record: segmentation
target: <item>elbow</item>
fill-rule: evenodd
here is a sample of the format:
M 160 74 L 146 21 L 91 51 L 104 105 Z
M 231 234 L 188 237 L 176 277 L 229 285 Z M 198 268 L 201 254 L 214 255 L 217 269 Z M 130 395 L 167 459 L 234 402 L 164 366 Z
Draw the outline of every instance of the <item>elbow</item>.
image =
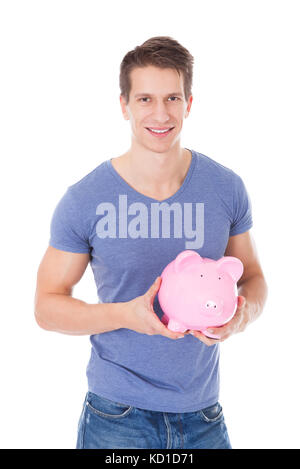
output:
M 45 330 L 51 330 L 47 324 L 46 320 L 45 319 L 45 315 L 43 314 L 43 310 L 41 302 L 41 300 L 38 301 L 38 298 L 36 293 L 35 297 L 34 306 L 34 316 L 35 320 L 39 327 Z
M 40 314 L 35 310 L 34 312 L 35 320 L 39 327 L 45 330 L 50 330 L 50 329 L 45 322 Z
M 268 294 L 268 285 L 265 277 L 263 273 L 258 277 L 260 280 L 260 289 L 261 293 L 260 298 L 260 302 L 261 312 L 264 308 L 267 300 Z M 258 290 L 259 292 L 259 287 Z
M 35 308 L 34 313 L 35 320 L 39 327 L 45 330 L 51 330 L 48 326 L 44 319 L 42 315 L 37 308 Z
M 263 277 L 265 292 L 264 303 L 266 302 L 268 295 L 268 291 L 269 291 L 267 282 L 264 276 Z
M 259 277 L 261 280 L 261 282 L 264 294 L 263 297 L 264 295 L 264 301 L 266 301 L 268 294 L 268 285 L 265 277 L 263 272 L 261 271 L 260 275 L 259 273 Z

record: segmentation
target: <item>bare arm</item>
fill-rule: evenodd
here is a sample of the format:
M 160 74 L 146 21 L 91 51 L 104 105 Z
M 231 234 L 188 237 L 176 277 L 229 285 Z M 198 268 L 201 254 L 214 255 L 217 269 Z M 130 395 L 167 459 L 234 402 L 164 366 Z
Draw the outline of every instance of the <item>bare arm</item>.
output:
M 175 339 L 183 335 L 168 330 L 166 326 L 160 321 L 153 309 L 153 301 L 160 286 L 160 277 L 154 282 L 146 293 L 127 302 L 89 304 L 81 300 L 72 297 L 72 291 L 75 284 L 79 282 L 84 273 L 89 262 L 89 254 L 73 253 L 59 250 L 49 245 L 38 269 L 35 299 L 35 317 L 39 326 L 44 329 L 71 335 L 92 335 L 122 328 L 126 328 L 149 335 L 160 334 L 171 339 Z
M 258 254 L 253 236 L 250 231 L 230 238 L 226 249 L 225 255 L 238 257 L 244 264 L 244 272 L 237 285 L 238 287 L 238 294 L 246 298 L 244 317 L 245 324 L 242 325 L 242 330 L 250 323 L 254 321 L 262 313 L 267 297 L 268 290 L 266 281 L 259 261 Z
M 73 253 L 59 250 L 49 246 L 46 251 L 38 269 L 37 278 L 37 283 L 35 297 L 35 317 L 39 326 L 44 329 L 72 335 L 90 335 L 117 329 L 121 327 L 119 322 L 123 303 L 89 304 L 81 300 L 72 297 L 72 292 L 73 288 L 79 281 L 83 275 L 89 262 L 89 254 Z

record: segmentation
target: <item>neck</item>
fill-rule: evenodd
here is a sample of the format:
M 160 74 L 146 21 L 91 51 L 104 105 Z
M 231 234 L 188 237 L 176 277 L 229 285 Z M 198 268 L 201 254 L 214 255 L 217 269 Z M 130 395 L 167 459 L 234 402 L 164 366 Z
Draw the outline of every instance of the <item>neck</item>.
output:
M 128 177 L 135 182 L 135 186 L 138 186 L 150 193 L 154 193 L 163 195 L 173 191 L 174 192 L 180 187 L 189 169 L 191 161 L 191 152 L 179 146 L 171 149 L 165 153 L 160 153 L 151 151 L 143 147 L 138 149 L 132 145 L 128 152 L 121 156 L 123 169 L 127 172 Z

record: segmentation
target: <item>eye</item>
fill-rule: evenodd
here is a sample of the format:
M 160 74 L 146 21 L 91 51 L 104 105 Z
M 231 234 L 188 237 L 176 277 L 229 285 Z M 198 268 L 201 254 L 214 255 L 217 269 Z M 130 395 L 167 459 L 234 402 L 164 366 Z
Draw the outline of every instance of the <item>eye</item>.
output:
M 151 99 L 147 97 L 143 97 L 138 100 L 144 102 L 146 102 L 141 100 L 149 99 Z
M 222 277 L 218 277 L 219 281 L 221 278 Z
M 171 96 L 171 97 L 168 98 L 175 98 L 177 100 L 181 99 L 175 96 Z
M 202 274 L 199 276 L 203 277 L 203 274 Z

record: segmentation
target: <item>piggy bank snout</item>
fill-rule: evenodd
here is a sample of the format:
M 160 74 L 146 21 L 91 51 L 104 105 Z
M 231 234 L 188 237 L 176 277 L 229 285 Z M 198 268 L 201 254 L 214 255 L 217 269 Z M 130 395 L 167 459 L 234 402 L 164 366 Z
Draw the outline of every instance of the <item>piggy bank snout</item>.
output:
M 215 298 L 213 299 L 207 299 L 205 300 L 203 305 L 204 309 L 207 313 L 217 314 L 221 314 L 223 311 L 223 301 L 220 299 Z
M 207 300 L 205 306 L 207 308 L 217 308 L 217 303 L 212 300 Z

